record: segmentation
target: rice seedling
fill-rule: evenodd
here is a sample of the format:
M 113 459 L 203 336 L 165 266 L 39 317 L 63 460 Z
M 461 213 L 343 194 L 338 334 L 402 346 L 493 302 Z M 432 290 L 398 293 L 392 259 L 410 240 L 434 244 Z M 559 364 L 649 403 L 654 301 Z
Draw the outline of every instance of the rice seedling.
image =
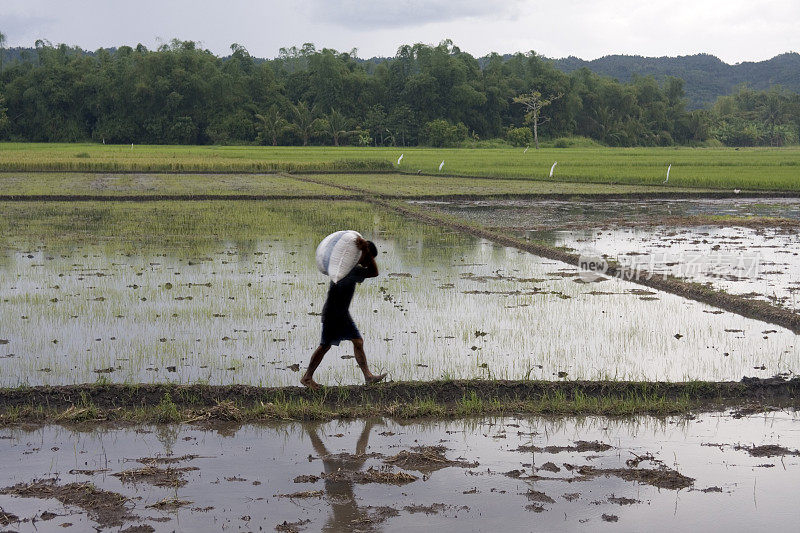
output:
M 321 238 L 335 229 L 356 228 L 378 244 L 381 276 L 361 285 L 351 310 L 364 336 L 371 364 L 397 380 L 482 378 L 535 379 L 737 379 L 764 365 L 766 375 L 794 366 L 800 356 L 793 335 L 783 329 L 762 339 L 763 323 L 734 315 L 705 313 L 708 307 L 663 293 L 656 302 L 641 300 L 630 283 L 615 279 L 596 284 L 576 283 L 577 269 L 486 241 L 404 219 L 367 204 L 343 200 L 332 213 L 323 201 L 273 201 L 269 202 L 115 203 L 5 203 L 0 258 L 0 339 L 0 385 L 30 384 L 163 382 L 225 384 L 295 385 L 310 353 L 319 341 L 319 316 L 328 282 L 314 266 L 314 248 Z M 319 381 L 333 385 L 361 382 L 348 343 L 328 353 L 319 374 Z M 730 335 L 725 329 L 740 329 L 744 335 Z

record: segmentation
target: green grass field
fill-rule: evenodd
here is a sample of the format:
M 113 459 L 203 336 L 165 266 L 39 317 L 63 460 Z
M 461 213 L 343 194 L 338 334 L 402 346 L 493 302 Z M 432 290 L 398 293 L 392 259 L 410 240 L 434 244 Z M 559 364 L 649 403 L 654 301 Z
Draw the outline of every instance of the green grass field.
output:
M 525 154 L 523 149 L 475 149 L 315 147 L 121 146 L 117 145 L 2 143 L 0 147 L 0 171 L 111 171 L 170 172 L 349 171 L 392 170 L 438 174 L 439 163 L 445 161 L 441 174 L 575 182 L 713 188 L 717 189 L 800 190 L 800 148 L 764 149 L 670 148 L 577 148 L 529 150 Z M 663 184 L 668 164 L 672 166 L 669 183 Z M 558 161 L 553 180 L 548 177 L 551 165 Z M 400 166 L 395 163 L 402 153 L 404 157 Z
M 347 194 L 345 190 L 327 185 L 302 181 L 286 175 L 276 174 L 219 174 L 97 173 L 37 172 L 0 172 L 0 195 L 17 196 L 62 195 L 119 196 L 203 195 L 226 196 L 253 195 L 271 197 L 341 196 Z
M 620 185 L 497 178 L 492 179 L 445 176 L 440 177 L 400 173 L 316 174 L 306 176 L 298 174 L 261 174 L 119 173 L 27 172 L 0 172 L 0 196 L 57 196 L 148 197 L 197 195 L 226 197 L 243 195 L 265 197 L 338 197 L 361 193 L 394 197 L 441 197 L 515 195 L 548 195 L 639 194 L 657 192 L 698 192 L 711 189 L 661 188 L 639 185 Z
M 372 194 L 395 197 L 438 197 L 520 195 L 585 195 L 608 194 L 620 195 L 631 194 L 644 194 L 658 192 L 708 192 L 712 189 L 686 188 L 673 187 L 669 188 L 640 185 L 626 185 L 602 183 L 591 183 L 500 178 L 489 179 L 451 176 L 436 177 L 423 175 L 381 173 L 383 174 L 316 174 L 308 177 L 318 182 L 338 186 L 349 187 Z

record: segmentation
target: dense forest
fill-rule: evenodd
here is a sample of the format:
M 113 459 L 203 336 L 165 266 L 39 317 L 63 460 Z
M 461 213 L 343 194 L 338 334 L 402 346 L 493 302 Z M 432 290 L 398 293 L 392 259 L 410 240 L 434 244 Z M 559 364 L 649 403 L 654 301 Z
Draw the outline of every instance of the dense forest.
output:
M 797 143 L 800 124 L 800 95 L 775 87 L 763 92 L 742 86 L 704 110 L 687 110 L 683 79 L 671 77 L 634 76 L 624 83 L 592 72 L 585 67 L 566 73 L 535 53 L 475 58 L 445 40 L 436 47 L 422 44 L 401 46 L 394 58 L 373 62 L 359 60 L 354 51 L 317 50 L 312 44 L 285 49 L 273 60 L 254 59 L 241 45 L 231 45 L 231 55 L 222 59 L 190 42 L 175 40 L 152 51 L 141 45 L 86 53 L 79 49 L 38 41 L 34 54 L 9 57 L 0 51 L 0 139 L 34 141 L 93 141 L 110 143 L 181 144 L 327 144 L 460 146 L 490 143 L 496 138 L 519 146 L 535 144 L 534 134 L 559 146 L 568 146 L 580 136 L 610 146 L 666 146 L 675 144 L 780 145 Z

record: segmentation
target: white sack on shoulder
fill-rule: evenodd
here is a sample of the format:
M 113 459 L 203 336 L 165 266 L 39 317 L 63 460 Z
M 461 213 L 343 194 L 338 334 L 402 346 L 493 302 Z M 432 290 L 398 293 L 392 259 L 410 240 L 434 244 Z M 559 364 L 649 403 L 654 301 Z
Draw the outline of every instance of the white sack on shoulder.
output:
M 318 246 L 316 252 L 316 260 L 317 266 L 321 273 L 329 276 L 331 280 L 335 283 L 345 277 L 356 265 L 361 256 L 361 252 L 356 245 L 357 240 L 362 236 L 357 232 L 350 229 L 345 231 L 338 231 L 327 236 Z

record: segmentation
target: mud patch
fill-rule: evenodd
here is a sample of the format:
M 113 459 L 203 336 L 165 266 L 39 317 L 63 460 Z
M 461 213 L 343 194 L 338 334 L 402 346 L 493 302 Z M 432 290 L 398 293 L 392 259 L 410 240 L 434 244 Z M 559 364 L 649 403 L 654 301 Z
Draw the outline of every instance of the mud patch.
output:
M 305 529 L 305 526 L 312 521 L 308 519 L 291 522 L 285 521 L 281 524 L 276 525 L 275 530 L 279 532 L 293 533 L 297 533 Z
M 534 490 L 529 490 L 525 495 L 529 501 L 533 502 L 542 503 L 555 503 L 555 500 L 547 495 L 543 492 L 538 491 Z
M 583 478 L 577 480 L 587 480 L 592 479 L 598 476 L 613 476 L 618 477 L 627 481 L 635 481 L 639 483 L 653 486 L 659 488 L 674 490 L 678 490 L 690 487 L 694 484 L 694 479 L 683 475 L 676 471 L 665 466 L 655 469 L 617 468 L 596 468 L 588 465 L 580 466 L 576 466 L 565 464 L 565 468 L 573 471 Z
M 574 441 L 574 446 L 547 446 L 543 447 L 532 445 L 523 445 L 518 447 L 515 451 L 529 453 L 533 452 L 540 453 L 580 452 L 578 453 L 591 452 L 602 452 L 613 448 L 612 446 L 598 441 L 579 441 Z M 543 470 L 548 464 L 555 466 L 553 463 L 546 463 L 542 466 Z M 556 472 L 559 470 L 550 470 Z
M 180 487 L 185 486 L 188 482 L 184 477 L 184 473 L 189 471 L 200 470 L 196 467 L 184 467 L 176 468 L 172 467 L 162 468 L 150 465 L 141 468 L 128 470 L 121 472 L 112 474 L 112 476 L 119 478 L 123 483 L 130 483 L 145 482 L 158 487 Z
M 155 533 L 155 528 L 149 525 L 145 524 L 135 525 L 121 530 L 120 533 Z
M 187 454 L 177 457 L 172 457 L 168 456 L 160 457 L 146 457 L 137 459 L 136 461 L 142 464 L 148 465 L 165 464 L 174 464 L 180 462 L 190 461 L 195 459 L 200 458 L 200 455 Z
M 55 499 L 66 505 L 74 506 L 86 511 L 89 517 L 103 527 L 121 526 L 126 521 L 134 520 L 138 517 L 130 513 L 126 505 L 130 500 L 122 495 L 112 492 L 99 489 L 91 483 L 72 483 L 65 485 L 59 485 L 56 478 L 36 480 L 30 483 L 20 483 L 16 485 L 0 489 L 0 494 L 10 495 L 27 498 Z
M 17 523 L 21 521 L 18 516 L 11 513 L 7 512 L 0 508 L 0 526 L 7 526 L 12 523 Z
M 642 502 L 640 500 L 624 497 L 617 497 L 612 494 L 608 499 L 608 502 L 623 506 L 626 505 L 631 505 L 636 504 Z
M 434 503 L 429 505 L 425 505 L 417 504 L 406 506 L 402 509 L 411 514 L 423 513 L 427 515 L 433 515 L 443 511 L 449 507 L 445 504 L 441 503 Z
M 448 449 L 443 446 L 417 446 L 410 451 L 404 450 L 393 456 L 385 459 L 384 462 L 410 470 L 415 470 L 423 473 L 427 473 L 449 467 L 474 468 L 480 464 L 476 462 L 469 462 L 462 460 L 451 460 L 446 458 L 445 453 Z
M 362 484 L 376 483 L 381 484 L 403 485 L 415 481 L 419 478 L 406 472 L 394 472 L 383 470 L 379 470 L 371 467 L 365 471 L 355 471 L 341 470 L 334 472 L 321 474 L 321 478 L 329 481 Z
M 771 445 L 751 446 L 734 445 L 733 449 L 739 451 L 743 450 L 749 453 L 753 457 L 793 456 L 800 456 L 800 451 L 796 450 L 789 450 L 788 448 L 775 444 L 769 444 Z
M 183 500 L 176 498 L 166 498 L 154 504 L 148 505 L 147 508 L 151 508 L 161 510 L 175 510 L 185 506 L 191 505 L 194 502 Z
M 276 497 L 294 499 L 319 498 L 324 494 L 322 490 L 315 491 L 303 491 L 286 494 L 278 494 L 274 496 Z

